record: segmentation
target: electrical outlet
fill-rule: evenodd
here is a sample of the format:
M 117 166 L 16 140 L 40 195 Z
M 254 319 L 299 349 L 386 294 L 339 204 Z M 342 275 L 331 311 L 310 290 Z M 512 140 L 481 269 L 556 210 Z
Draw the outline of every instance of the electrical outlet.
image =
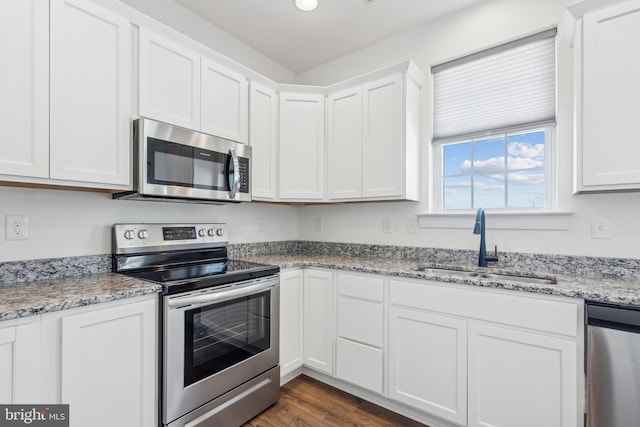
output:
M 28 240 L 29 234 L 28 220 L 28 216 L 24 215 L 6 215 L 6 240 Z
M 257 221 L 257 226 L 258 232 L 265 232 L 265 222 L 264 218 L 258 218 Z
M 315 218 L 314 221 L 314 230 L 317 232 L 322 232 L 324 229 L 323 219 L 321 218 Z
M 408 219 L 407 220 L 407 233 L 410 234 L 417 234 L 417 219 L 415 218 L 410 218 Z
M 393 231 L 393 220 L 390 218 L 383 218 L 383 232 L 386 233 L 392 233 Z

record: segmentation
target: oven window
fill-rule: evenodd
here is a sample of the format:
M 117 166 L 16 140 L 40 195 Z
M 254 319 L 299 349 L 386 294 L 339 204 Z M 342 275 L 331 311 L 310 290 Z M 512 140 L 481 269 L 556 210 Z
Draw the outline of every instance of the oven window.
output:
M 261 293 L 231 300 L 192 310 L 185 311 L 185 349 L 184 382 L 185 387 L 218 372 L 230 367 L 270 348 L 270 328 L 271 324 L 270 301 L 270 290 Z

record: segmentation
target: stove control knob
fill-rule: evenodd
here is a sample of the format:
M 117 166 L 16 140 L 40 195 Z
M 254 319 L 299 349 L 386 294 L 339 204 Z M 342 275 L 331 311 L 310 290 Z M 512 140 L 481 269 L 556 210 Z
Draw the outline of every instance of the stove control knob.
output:
M 215 234 L 215 230 L 212 228 L 211 228 L 207 230 L 207 234 L 210 236 L 214 236 Z
M 206 235 L 206 230 L 204 229 L 199 229 L 198 232 L 198 236 L 203 237 L 207 236 Z
M 219 236 L 223 236 L 224 234 L 224 229 L 222 228 L 218 228 L 216 231 L 216 235 Z
M 146 239 L 148 236 L 148 231 L 146 230 L 139 230 L 138 233 L 138 237 L 141 239 Z
M 124 237 L 128 240 L 130 240 L 134 238 L 134 230 L 126 230 L 124 233 Z

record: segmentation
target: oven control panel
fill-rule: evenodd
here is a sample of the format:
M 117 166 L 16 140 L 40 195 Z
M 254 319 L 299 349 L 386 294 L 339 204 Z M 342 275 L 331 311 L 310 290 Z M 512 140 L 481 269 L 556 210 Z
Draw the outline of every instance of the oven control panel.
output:
M 149 251 L 160 250 L 168 250 L 188 247 L 223 246 L 228 245 L 227 229 L 226 224 L 218 223 L 199 223 L 197 224 L 117 224 L 113 226 L 113 249 L 116 254 L 148 249 Z

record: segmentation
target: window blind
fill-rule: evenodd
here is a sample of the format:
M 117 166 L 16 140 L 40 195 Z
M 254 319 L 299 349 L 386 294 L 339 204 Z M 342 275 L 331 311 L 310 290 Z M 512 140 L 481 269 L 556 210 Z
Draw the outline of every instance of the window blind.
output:
M 432 68 L 434 105 L 433 140 L 435 144 L 494 132 L 556 122 L 556 85 L 555 42 L 556 30 L 554 29 L 439 65 Z

